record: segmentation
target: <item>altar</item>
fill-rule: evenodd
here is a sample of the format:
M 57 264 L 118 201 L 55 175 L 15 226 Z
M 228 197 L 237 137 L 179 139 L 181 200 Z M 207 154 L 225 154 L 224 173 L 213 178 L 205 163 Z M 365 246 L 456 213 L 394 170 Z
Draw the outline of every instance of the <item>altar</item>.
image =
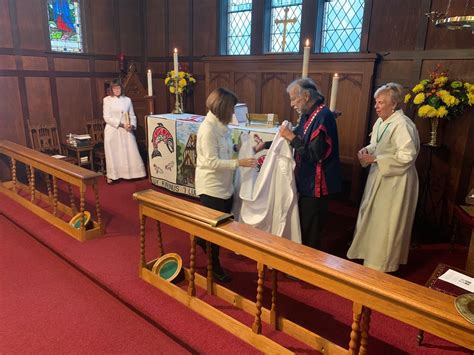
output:
M 199 125 L 204 120 L 205 116 L 189 114 L 156 114 L 158 115 L 147 115 L 146 122 L 149 174 L 152 184 L 162 187 L 174 192 L 196 197 L 195 188 L 196 144 Z M 271 141 L 279 129 L 276 127 L 267 127 L 263 125 L 235 126 L 228 125 L 231 129 L 233 142 L 237 144 L 242 133 L 247 132 L 251 139 L 267 141 Z M 256 157 L 260 167 L 266 155 L 266 150 L 257 153 Z

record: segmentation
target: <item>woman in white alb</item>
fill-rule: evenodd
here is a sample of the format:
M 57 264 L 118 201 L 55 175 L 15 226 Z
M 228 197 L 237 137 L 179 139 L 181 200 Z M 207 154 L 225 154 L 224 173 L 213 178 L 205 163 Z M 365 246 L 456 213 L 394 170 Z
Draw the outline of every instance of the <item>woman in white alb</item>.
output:
M 414 123 L 403 112 L 400 108 L 403 98 L 401 85 L 394 83 L 389 83 L 379 88 L 375 93 L 375 108 L 379 118 L 375 123 L 372 131 L 370 144 L 359 151 L 358 156 L 360 162 L 363 167 L 370 165 L 370 170 L 360 208 L 354 238 L 347 255 L 351 259 L 364 259 L 364 265 L 373 269 L 385 272 L 393 272 L 397 270 L 400 264 L 407 264 L 412 228 L 418 197 L 419 184 L 415 163 L 420 147 L 418 132 Z
M 257 163 L 256 158 L 233 159 L 233 152 L 238 148 L 233 146 L 231 138 L 231 132 L 228 126 L 232 118 L 234 107 L 237 103 L 237 98 L 235 94 L 225 88 L 219 88 L 210 93 L 206 101 L 206 105 L 209 110 L 205 119 L 198 129 L 196 147 L 197 153 L 195 179 L 195 188 L 202 204 L 207 207 L 224 212 L 230 213 L 233 205 L 234 181 L 234 173 L 239 166 L 246 167 L 255 167 Z M 214 278 L 223 282 L 228 282 L 232 279 L 221 267 L 219 259 L 219 246 L 212 243 L 212 265 Z M 202 247 L 206 246 L 204 240 L 198 238 L 198 244 Z
M 119 80 L 115 79 L 110 83 L 110 95 L 104 98 L 103 103 L 103 117 L 106 123 L 104 134 L 104 147 L 106 159 L 106 168 L 107 182 L 109 183 L 121 178 L 126 179 L 141 178 L 147 175 L 146 173 L 143 161 L 139 153 L 135 137 L 132 131 L 136 129 L 137 125 L 137 121 L 130 98 L 124 95 L 124 90 Z

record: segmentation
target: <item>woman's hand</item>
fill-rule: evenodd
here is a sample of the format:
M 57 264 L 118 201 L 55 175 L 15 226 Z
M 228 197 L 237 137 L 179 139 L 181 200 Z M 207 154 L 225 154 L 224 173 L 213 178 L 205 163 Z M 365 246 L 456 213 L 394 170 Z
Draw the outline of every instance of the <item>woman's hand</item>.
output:
M 257 153 L 265 149 L 265 142 L 262 141 L 255 146 L 253 148 L 255 152 L 256 153 Z
M 245 158 L 243 159 L 239 159 L 238 162 L 239 166 L 242 167 L 249 167 L 251 168 L 256 167 L 257 163 L 257 160 L 254 158 Z
M 376 156 L 372 155 L 367 153 L 367 151 L 361 153 L 359 150 L 358 157 L 361 164 L 366 166 L 367 165 L 373 164 L 376 160 Z

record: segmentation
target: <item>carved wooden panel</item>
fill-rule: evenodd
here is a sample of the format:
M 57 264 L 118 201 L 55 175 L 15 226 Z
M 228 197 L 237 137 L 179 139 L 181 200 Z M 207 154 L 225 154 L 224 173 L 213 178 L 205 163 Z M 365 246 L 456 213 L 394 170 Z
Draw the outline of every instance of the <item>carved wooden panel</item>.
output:
M 46 71 L 48 70 L 48 66 L 47 59 L 44 57 L 32 56 L 22 56 L 23 69 L 26 70 L 31 70 Z
M 14 77 L 0 77 L 0 86 L 2 89 L 2 96 L 0 100 L 0 110 L 1 114 L 0 125 L 0 135 L 1 139 L 11 140 L 11 141 L 22 144 L 26 144 L 23 120 L 21 120 L 22 114 L 19 90 L 18 79 Z
M 0 7 L 3 11 L 0 11 L 0 47 L 6 47 L 10 48 L 13 47 L 12 40 L 11 31 L 10 27 L 11 25 L 9 13 L 9 0 L 0 0 Z
M 59 119 L 61 131 L 60 134 L 60 139 L 63 141 L 68 133 L 72 133 L 83 134 L 87 133 L 86 122 L 91 120 L 93 116 L 92 101 L 90 78 L 57 78 L 56 80 L 59 111 Z
M 88 72 L 90 71 L 89 64 L 89 60 L 85 59 L 81 59 L 59 58 L 54 58 L 54 64 L 55 70 L 60 71 L 71 71 Z
M 49 78 L 41 77 L 26 77 L 25 80 L 27 99 L 28 104 L 29 118 L 32 124 L 51 123 L 55 123 L 55 118 L 53 112 L 51 93 L 51 87 Z
M 257 112 L 257 99 L 256 95 L 257 91 L 257 75 L 254 73 L 235 73 L 235 84 L 234 89 L 239 98 L 239 102 L 246 103 L 248 108 L 249 112 Z
M 230 78 L 230 74 L 225 72 L 224 73 L 220 72 L 222 73 L 210 73 L 209 76 L 208 83 L 209 89 L 208 87 L 207 94 L 208 94 L 218 87 L 223 87 L 227 88 L 231 90 L 234 90 L 234 83 L 230 81 L 232 80 Z
M 33 0 L 24 0 L 15 2 L 18 26 L 20 37 L 21 49 L 47 50 L 49 47 L 49 43 L 45 43 L 45 39 L 47 38 L 48 28 L 44 26 L 45 22 L 46 8 L 43 1 Z
M 260 90 L 260 104 L 254 112 L 259 113 L 274 113 L 278 115 L 279 119 L 288 119 L 289 111 L 289 100 L 282 99 L 286 94 L 286 88 L 291 81 L 286 73 L 263 73 Z M 279 93 L 278 96 L 274 94 Z

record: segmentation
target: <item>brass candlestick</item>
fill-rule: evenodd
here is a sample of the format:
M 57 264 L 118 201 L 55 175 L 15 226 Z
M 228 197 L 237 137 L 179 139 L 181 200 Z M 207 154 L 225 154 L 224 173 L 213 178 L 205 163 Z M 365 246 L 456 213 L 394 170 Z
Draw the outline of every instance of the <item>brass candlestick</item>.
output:
M 175 89 L 175 93 L 176 97 L 175 102 L 175 107 L 172 113 L 177 114 L 182 114 L 183 112 L 182 104 L 181 102 L 182 100 L 178 91 L 179 84 L 178 86 L 179 77 L 175 77 L 174 79 Z

